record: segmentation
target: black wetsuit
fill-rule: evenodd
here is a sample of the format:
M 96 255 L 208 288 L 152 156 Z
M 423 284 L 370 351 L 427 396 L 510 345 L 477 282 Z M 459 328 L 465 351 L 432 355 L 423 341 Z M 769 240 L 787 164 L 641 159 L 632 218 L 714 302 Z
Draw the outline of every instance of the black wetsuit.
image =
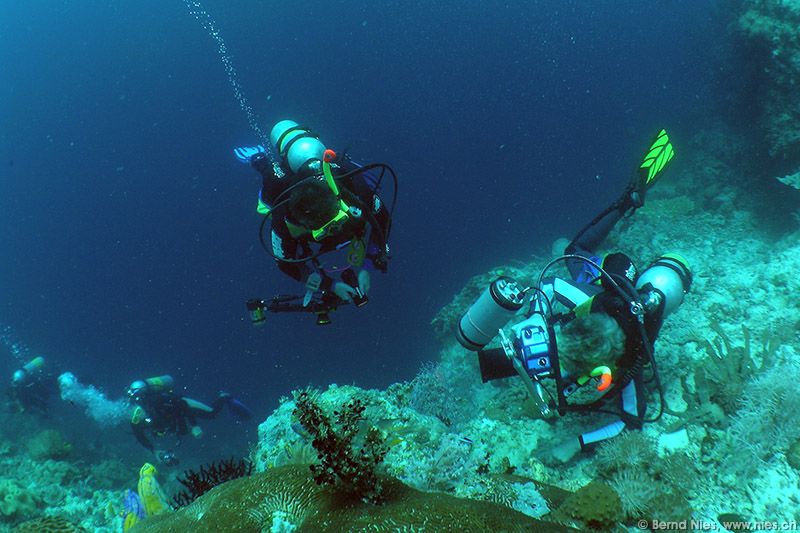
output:
M 9 391 L 9 398 L 12 403 L 16 405 L 20 412 L 36 412 L 40 414 L 47 415 L 49 404 L 52 397 L 58 394 L 59 389 L 56 377 L 52 373 L 46 372 L 36 372 L 31 374 L 26 375 L 24 381 L 13 383 Z
M 330 270 L 323 264 L 328 253 L 344 248 L 356 241 L 361 241 L 365 248 L 365 267 L 385 272 L 388 243 L 384 242 L 390 221 L 388 211 L 374 191 L 375 177 L 367 173 L 360 173 L 338 183 L 344 202 L 352 207 L 354 203 L 368 211 L 360 216 L 353 216 L 337 231 L 318 241 L 313 240 L 309 234 L 294 235 L 290 229 L 291 221 L 287 204 L 280 204 L 285 198 L 279 198 L 283 192 L 306 177 L 296 175 L 282 165 L 283 177 L 277 177 L 272 162 L 261 152 L 251 159 L 251 164 L 262 177 L 262 187 L 259 197 L 260 203 L 276 207 L 271 216 L 271 246 L 280 270 L 295 280 L 305 283 L 311 273 L 318 272 L 322 277 L 320 291 L 330 291 L 335 281 L 333 272 L 340 272 L 356 265 L 350 265 L 345 261 Z M 346 159 L 337 163 L 333 170 L 334 175 L 341 176 L 360 167 Z M 279 259 L 296 259 L 306 257 L 316 253 L 321 261 L 286 262 Z M 370 220 L 374 221 L 380 228 L 371 228 Z
M 228 398 L 222 396 L 216 399 L 211 406 L 202 403 L 188 398 L 181 397 L 171 392 L 150 392 L 142 394 L 137 400 L 137 407 L 131 420 L 131 426 L 137 441 L 152 452 L 154 448 L 149 436 L 162 437 L 168 434 L 173 434 L 179 437 L 187 434 L 191 428 L 197 425 L 197 420 L 215 418 L 226 403 Z
M 599 409 L 610 410 L 616 408 L 620 418 L 598 429 L 579 436 L 581 447 L 585 448 L 616 435 L 626 428 L 641 428 L 647 407 L 644 392 L 644 368 L 649 362 L 649 355 L 654 348 L 654 343 L 663 323 L 664 304 L 646 314 L 644 320 L 645 341 L 642 336 L 640 324 L 631 311 L 631 301 L 622 297 L 615 289 L 603 287 L 596 276 L 600 273 L 581 260 L 569 259 L 568 266 L 572 280 L 552 280 L 556 300 L 570 308 L 583 304 L 588 305 L 591 312 L 600 312 L 611 316 L 619 325 L 625 336 L 624 350 L 617 362 L 613 385 L 600 399 L 586 406 L 576 406 L 576 410 L 590 411 Z M 587 229 L 569 244 L 564 253 L 579 255 L 601 264 L 609 273 L 619 275 L 618 281 L 630 280 L 628 287 L 632 289 L 637 273 L 625 267 L 627 258 L 614 264 L 608 260 L 611 256 L 599 258 L 594 253 L 616 224 L 634 206 L 628 201 L 621 201 L 616 208 L 610 210 L 598 221 Z M 574 296 L 582 292 L 589 299 L 576 303 Z

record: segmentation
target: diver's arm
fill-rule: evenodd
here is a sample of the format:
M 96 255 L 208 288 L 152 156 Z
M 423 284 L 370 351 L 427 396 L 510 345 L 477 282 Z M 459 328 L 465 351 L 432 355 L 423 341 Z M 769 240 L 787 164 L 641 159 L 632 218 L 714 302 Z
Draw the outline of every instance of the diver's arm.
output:
M 353 180 L 353 193 L 363 208 L 369 210 L 369 215 L 364 216 L 371 227 L 377 224 L 378 228 L 372 227 L 369 236 L 369 242 L 367 243 L 366 258 L 375 269 L 385 273 L 389 250 L 387 239 L 391 221 L 390 213 L 380 198 L 362 176 L 355 176 Z
M 275 173 L 275 169 L 272 162 L 264 153 L 255 154 L 251 159 L 251 166 L 262 176 L 262 187 L 259 196 L 260 202 L 271 208 L 278 197 L 284 188 L 285 184 Z
M 292 238 L 286 225 L 282 217 L 278 221 L 274 220 L 271 233 L 272 253 L 276 260 L 278 267 L 283 273 L 301 283 L 306 284 L 309 277 L 314 271 L 309 265 L 308 261 L 300 263 L 281 261 L 281 259 L 298 259 L 298 250 L 303 250 L 300 241 Z M 321 272 L 320 274 L 322 278 L 319 291 L 330 291 L 334 283 L 333 279 Z
M 622 413 L 621 417 L 617 420 L 593 431 L 581 434 L 578 438 L 582 450 L 592 449 L 597 443 L 617 436 L 625 429 L 641 429 L 646 407 L 643 398 L 639 392 L 642 388 L 640 376 L 630 381 L 622 390 L 619 396 Z
M 144 447 L 151 452 L 154 452 L 154 446 L 147 437 L 144 428 L 142 424 L 138 424 L 130 423 L 135 437 L 140 444 Z

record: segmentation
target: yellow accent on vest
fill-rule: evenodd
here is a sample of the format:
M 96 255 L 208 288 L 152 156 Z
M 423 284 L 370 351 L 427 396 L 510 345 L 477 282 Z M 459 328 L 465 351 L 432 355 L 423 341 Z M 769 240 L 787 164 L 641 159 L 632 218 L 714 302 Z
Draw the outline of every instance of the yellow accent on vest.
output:
M 131 421 L 132 424 L 137 425 L 143 421 L 146 416 L 146 412 L 144 410 L 141 406 L 137 406 L 134 410 L 132 414 Z
M 591 308 L 595 297 L 593 296 L 588 299 L 574 308 L 573 311 L 576 317 L 581 317 L 588 316 L 591 312 Z
M 354 239 L 350 243 L 347 256 L 348 264 L 359 268 L 363 266 L 366 254 L 366 246 L 363 239 Z

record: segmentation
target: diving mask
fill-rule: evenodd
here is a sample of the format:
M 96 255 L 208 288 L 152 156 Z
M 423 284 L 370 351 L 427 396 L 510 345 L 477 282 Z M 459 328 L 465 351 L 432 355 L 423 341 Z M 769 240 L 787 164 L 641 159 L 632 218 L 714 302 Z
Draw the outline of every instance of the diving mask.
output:
M 339 230 L 349 217 L 349 212 L 341 207 L 335 216 L 319 228 L 311 230 L 312 237 L 315 241 L 319 241 L 328 236 L 332 230 Z

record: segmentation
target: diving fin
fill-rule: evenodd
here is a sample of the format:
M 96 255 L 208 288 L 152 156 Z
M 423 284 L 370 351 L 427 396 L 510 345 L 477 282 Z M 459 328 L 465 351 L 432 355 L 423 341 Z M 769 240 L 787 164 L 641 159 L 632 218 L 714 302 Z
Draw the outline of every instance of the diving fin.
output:
M 241 421 L 245 421 L 249 420 L 253 418 L 253 414 L 251 410 L 247 407 L 239 400 L 235 398 L 230 397 L 227 402 L 228 409 L 230 413 L 236 420 Z
M 629 185 L 623 198 L 627 197 L 632 205 L 634 209 L 644 206 L 645 195 L 649 189 L 662 174 L 667 165 L 673 158 L 675 153 L 666 131 L 663 128 L 657 135 L 647 151 L 638 169 L 638 174 Z
M 639 189 L 648 189 L 662 174 L 667 165 L 673 158 L 675 153 L 666 131 L 662 129 L 651 144 L 639 168 L 640 176 L 639 185 Z

